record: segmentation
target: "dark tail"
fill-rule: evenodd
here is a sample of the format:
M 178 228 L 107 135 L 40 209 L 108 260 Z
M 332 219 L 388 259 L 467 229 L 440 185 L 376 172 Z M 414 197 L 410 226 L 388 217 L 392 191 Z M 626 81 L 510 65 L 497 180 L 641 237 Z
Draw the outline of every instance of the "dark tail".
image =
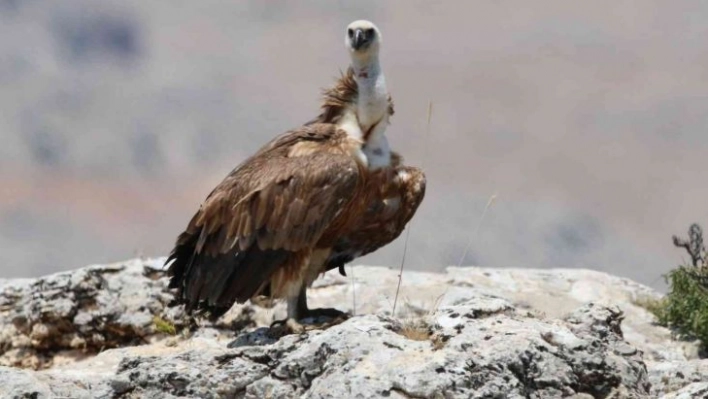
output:
M 204 314 L 215 319 L 227 312 L 235 302 L 242 303 L 259 293 L 269 281 L 274 271 L 286 261 L 291 252 L 283 250 L 261 250 L 255 244 L 244 251 L 239 251 L 237 246 L 225 253 L 218 253 L 214 256 L 208 255 L 209 239 L 208 237 L 201 254 L 196 252 L 196 245 L 201 233 L 201 228 L 195 232 L 186 231 L 179 235 L 175 247 L 164 265 L 170 264 L 167 273 L 170 278 L 169 288 L 177 288 L 176 299 L 185 305 L 186 312 Z

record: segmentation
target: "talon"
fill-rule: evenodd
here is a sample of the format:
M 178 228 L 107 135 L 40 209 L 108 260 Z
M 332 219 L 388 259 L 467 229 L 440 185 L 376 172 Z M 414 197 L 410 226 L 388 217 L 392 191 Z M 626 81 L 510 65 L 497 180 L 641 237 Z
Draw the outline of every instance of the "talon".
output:
M 283 319 L 281 320 L 276 320 L 271 323 L 269 327 L 271 329 L 273 329 L 280 326 L 285 325 L 287 319 Z
M 287 319 L 285 323 L 285 325 L 290 332 L 294 334 L 301 334 L 305 332 L 305 327 L 297 321 L 293 319 Z
M 276 335 L 281 336 L 292 334 L 301 334 L 306 331 L 305 327 L 297 321 L 291 318 L 281 320 L 277 320 L 271 323 L 270 328 L 273 332 L 278 331 Z

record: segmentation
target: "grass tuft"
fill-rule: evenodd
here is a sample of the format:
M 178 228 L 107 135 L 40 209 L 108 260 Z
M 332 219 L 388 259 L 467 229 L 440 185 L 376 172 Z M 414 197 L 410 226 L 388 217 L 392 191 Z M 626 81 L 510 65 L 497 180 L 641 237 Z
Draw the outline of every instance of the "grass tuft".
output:
M 154 316 L 153 321 L 154 326 L 156 331 L 162 333 L 170 335 L 176 335 L 176 330 L 175 325 L 158 316 Z
M 421 319 L 416 320 L 408 320 L 404 322 L 399 332 L 399 334 L 411 340 L 418 341 L 424 341 L 429 340 L 432 334 L 431 327 L 428 323 Z
M 447 340 L 443 335 L 436 333 L 433 325 L 429 322 L 427 317 L 417 317 L 408 319 L 402 322 L 394 331 L 400 335 L 410 340 L 423 342 L 425 341 L 429 341 L 433 350 L 438 350 L 443 348 Z

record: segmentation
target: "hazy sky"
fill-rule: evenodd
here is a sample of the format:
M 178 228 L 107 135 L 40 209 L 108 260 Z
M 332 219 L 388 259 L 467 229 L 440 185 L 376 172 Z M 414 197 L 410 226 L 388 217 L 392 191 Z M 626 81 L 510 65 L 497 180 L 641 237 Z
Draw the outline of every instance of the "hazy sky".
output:
M 467 242 L 471 244 L 463 265 L 533 267 L 580 267 L 604 270 L 661 288 L 661 275 L 687 257 L 671 245 L 671 234 L 684 234 L 691 222 L 708 223 L 708 68 L 708 3 L 703 1 L 485 2 L 364 1 L 360 2 L 210 1 L 36 1 L 0 1 L 0 171 L 0 277 L 31 276 L 139 255 L 165 255 L 203 198 L 232 168 L 269 139 L 312 118 L 317 112 L 320 90 L 348 66 L 343 44 L 345 25 L 356 19 L 372 19 L 383 32 L 382 62 L 396 106 L 388 138 L 409 164 L 423 165 L 428 177 L 428 194 L 412 224 L 406 267 L 431 270 L 458 263 Z M 359 262 L 398 267 L 403 247 L 401 239 Z M 434 108 L 430 132 L 426 134 L 426 110 L 431 100 Z M 485 205 L 492 194 L 498 197 L 480 224 Z

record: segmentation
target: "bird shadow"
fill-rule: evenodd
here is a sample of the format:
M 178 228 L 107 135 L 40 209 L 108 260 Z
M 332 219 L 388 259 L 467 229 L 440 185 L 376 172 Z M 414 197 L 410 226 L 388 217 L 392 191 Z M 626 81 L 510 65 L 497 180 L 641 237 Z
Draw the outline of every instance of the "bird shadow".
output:
M 237 348 L 247 346 L 262 346 L 274 344 L 282 337 L 293 334 L 284 326 L 280 325 L 273 325 L 269 327 L 259 327 L 253 330 L 240 333 L 236 338 L 227 344 L 227 348 Z M 346 321 L 348 317 L 331 318 L 323 316 L 305 318 L 299 321 L 305 328 L 305 332 L 298 334 L 302 337 L 306 338 L 311 331 L 318 330 L 324 330 Z

